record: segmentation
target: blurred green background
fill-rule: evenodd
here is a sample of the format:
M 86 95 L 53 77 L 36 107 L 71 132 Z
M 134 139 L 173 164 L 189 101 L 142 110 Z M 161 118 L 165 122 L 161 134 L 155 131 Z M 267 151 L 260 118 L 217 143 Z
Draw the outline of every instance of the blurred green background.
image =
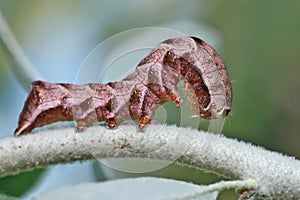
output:
M 139 1 L 129 0 L 125 1 L 93 0 L 82 1 L 78 0 L 29 0 L 25 1 L 11 0 L 0 0 L 0 8 L 25 53 L 48 82 L 70 82 L 74 81 L 78 68 L 85 57 L 98 43 L 115 34 L 129 29 L 149 26 L 156 27 L 163 27 L 180 22 L 178 27 L 183 27 L 182 22 L 194 24 L 205 24 L 215 30 L 218 34 L 221 42 L 217 50 L 224 59 L 231 78 L 234 96 L 232 113 L 226 121 L 223 132 L 226 136 L 235 138 L 263 146 L 267 148 L 300 158 L 300 150 L 299 146 L 300 108 L 300 58 L 299 54 L 300 46 L 300 1 L 290 0 L 283 1 L 279 0 L 251 1 L 227 0 L 199 1 L 195 0 L 183 1 L 160 0 Z M 18 84 L 9 67 L 15 63 L 11 62 L 4 46 L 0 43 L 0 137 L 11 136 L 27 93 Z M 30 187 L 43 171 L 39 170 L 31 173 L 0 179 L 0 192 L 20 197 Z M 171 166 L 156 174 L 195 182 L 206 183 L 212 182 L 217 179 L 200 178 L 204 175 L 192 170 L 178 175 L 177 171 L 182 169 Z M 232 194 L 225 194 L 220 199 L 230 199 Z M 181 29 L 183 33 L 190 34 L 191 30 L 185 32 Z M 101 174 L 100 179 L 105 179 L 105 175 Z M 200 179 L 207 181 L 196 181 Z

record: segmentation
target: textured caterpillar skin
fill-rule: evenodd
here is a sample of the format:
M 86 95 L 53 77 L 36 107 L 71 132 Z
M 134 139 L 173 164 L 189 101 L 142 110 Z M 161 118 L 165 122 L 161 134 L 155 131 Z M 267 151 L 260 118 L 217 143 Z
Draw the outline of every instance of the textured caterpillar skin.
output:
M 144 129 L 150 122 L 157 107 L 162 104 L 168 101 L 174 102 L 178 108 L 181 104 L 182 100 L 178 93 L 176 86 L 180 80 L 184 80 L 185 86 L 185 91 L 190 88 L 191 94 L 190 99 L 194 100 L 192 107 L 196 108 L 197 116 L 206 119 L 211 119 L 222 118 L 228 115 L 231 108 L 232 96 L 232 91 L 230 81 L 224 63 L 221 58 L 214 49 L 199 38 L 191 37 L 181 37 L 167 40 L 161 43 L 146 57 L 139 63 L 134 73 L 130 75 L 123 80 L 118 82 L 112 82 L 105 84 L 92 83 L 83 85 L 65 84 L 58 84 L 41 81 L 36 81 L 32 83 L 31 89 L 19 118 L 18 128 L 15 131 L 15 135 L 19 135 L 30 132 L 32 129 L 58 121 L 69 121 L 76 120 L 76 131 L 83 131 L 90 123 L 101 121 L 105 121 L 109 128 L 114 128 L 122 121 L 131 119 L 139 121 L 139 128 Z

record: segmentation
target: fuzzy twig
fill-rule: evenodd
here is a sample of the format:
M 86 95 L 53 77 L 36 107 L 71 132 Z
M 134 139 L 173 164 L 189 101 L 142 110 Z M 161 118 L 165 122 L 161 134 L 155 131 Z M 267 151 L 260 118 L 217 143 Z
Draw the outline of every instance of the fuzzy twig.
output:
M 126 126 L 124 125 L 115 130 L 107 130 L 106 128 L 97 126 L 89 127 L 84 133 L 75 133 L 73 128 L 66 128 L 50 130 L 43 130 L 34 134 L 30 134 L 15 138 L 5 138 L 0 141 L 0 176 L 6 176 L 39 167 L 43 167 L 55 164 L 62 163 L 99 158 L 125 157 L 146 158 L 173 161 L 179 164 L 207 170 L 234 180 L 241 180 L 252 179 L 256 181 L 258 185 L 256 191 L 259 196 L 265 196 L 277 199 L 300 199 L 300 161 L 290 157 L 242 142 L 232 139 L 228 139 L 223 136 L 190 129 L 163 125 L 150 125 L 145 132 L 138 132 L 134 126 Z

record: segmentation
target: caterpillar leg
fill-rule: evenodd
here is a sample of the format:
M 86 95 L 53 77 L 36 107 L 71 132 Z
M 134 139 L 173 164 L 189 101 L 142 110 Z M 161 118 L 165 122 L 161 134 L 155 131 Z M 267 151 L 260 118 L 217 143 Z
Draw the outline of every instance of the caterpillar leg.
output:
M 176 106 L 176 107 L 180 107 L 183 101 L 176 90 L 174 89 L 172 90 L 168 88 L 163 86 L 156 83 L 149 83 L 147 86 L 151 92 L 155 94 L 155 96 L 159 98 L 159 100 L 160 104 L 161 104 L 168 101 L 172 101 Z
M 147 85 L 142 84 L 138 84 L 135 88 L 132 95 L 131 95 L 129 107 L 129 111 L 132 119 L 137 119 L 139 120 L 138 125 L 139 129 L 141 130 L 145 129 L 147 125 L 151 122 L 151 118 L 153 117 L 155 109 L 156 109 L 159 104 L 160 100 L 158 96 L 151 91 Z
M 112 129 L 116 128 L 117 127 L 117 123 L 115 119 L 114 118 L 114 114 L 112 113 L 108 113 L 105 117 L 106 125 L 107 123 L 107 128 Z
M 139 122 L 138 126 L 140 130 L 144 130 L 149 123 L 150 123 L 151 119 L 149 116 L 145 115 L 143 115 L 143 116 L 139 118 Z
M 178 93 L 174 91 L 173 90 L 170 94 L 170 100 L 174 102 L 177 108 L 179 108 L 182 102 L 182 100 Z
M 76 122 L 76 129 L 75 127 L 76 132 L 81 132 L 85 131 L 86 128 L 88 124 L 87 122 L 83 120 L 80 120 Z

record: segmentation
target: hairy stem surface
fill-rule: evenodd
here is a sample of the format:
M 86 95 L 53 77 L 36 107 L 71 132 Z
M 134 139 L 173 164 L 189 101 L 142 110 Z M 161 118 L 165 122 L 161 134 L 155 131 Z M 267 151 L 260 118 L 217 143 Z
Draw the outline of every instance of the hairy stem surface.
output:
M 34 134 L 30 134 L 19 137 L 3 138 L 0 142 L 0 176 L 6 176 L 39 167 L 45 167 L 51 165 L 98 158 L 126 157 L 145 158 L 173 161 L 181 165 L 186 165 L 216 173 L 225 177 L 236 180 L 254 179 L 258 184 L 257 193 L 261 196 L 266 196 L 274 198 L 300 199 L 300 161 L 290 157 L 242 142 L 232 139 L 228 139 L 223 136 L 190 129 L 163 125 L 150 125 L 145 132 L 138 132 L 134 126 L 126 126 L 124 125 L 115 130 L 109 130 L 103 127 L 96 126 L 90 127 L 83 133 L 75 133 L 73 128 L 65 128 L 49 130 L 43 130 Z

